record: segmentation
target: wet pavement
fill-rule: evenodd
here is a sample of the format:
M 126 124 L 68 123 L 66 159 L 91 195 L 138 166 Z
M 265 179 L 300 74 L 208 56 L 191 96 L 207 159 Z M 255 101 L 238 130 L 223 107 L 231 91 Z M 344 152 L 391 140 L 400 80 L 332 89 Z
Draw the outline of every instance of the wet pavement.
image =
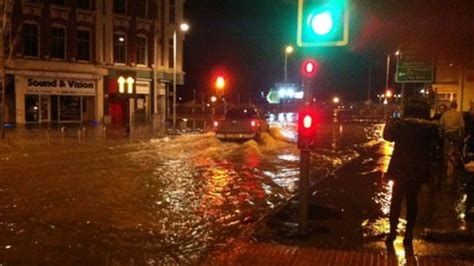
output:
M 389 230 L 388 220 L 392 183 L 383 178 L 383 174 L 388 166 L 393 149 L 393 144 L 384 141 L 381 137 L 384 124 L 378 124 L 350 129 L 351 125 L 341 124 L 341 131 L 351 133 L 342 135 L 333 147 L 336 152 L 352 147 L 358 156 L 340 168 L 332 175 L 319 180 L 313 175 L 314 189 L 310 213 L 313 232 L 305 237 L 296 236 L 297 222 L 297 204 L 289 204 L 271 216 L 254 230 L 252 238 L 258 242 L 333 249 L 369 251 L 387 251 L 384 239 Z M 399 236 L 390 251 L 394 250 L 402 262 L 406 253 L 413 252 L 417 255 L 470 259 L 474 259 L 474 222 L 467 217 L 468 202 L 474 191 L 463 186 L 468 178 L 462 170 L 448 169 L 434 165 L 432 181 L 424 186 L 420 194 L 418 222 L 415 232 L 414 250 L 405 250 L 401 242 L 406 222 L 402 218 L 399 227 Z M 357 139 L 366 139 L 358 142 Z
M 296 135 L 294 124 L 279 124 L 258 143 L 252 140 L 244 143 L 219 142 L 212 134 L 193 134 L 171 137 L 143 133 L 137 130 L 133 138 L 105 138 L 101 131 L 92 131 L 79 142 L 74 130 L 63 140 L 58 130 L 48 133 L 44 130 L 28 131 L 27 137 L 12 136 L 11 141 L 0 145 L 0 263 L 15 264 L 123 264 L 127 265 L 160 264 L 192 264 L 202 261 L 212 252 L 218 252 L 261 219 L 285 203 L 296 193 L 299 168 L 299 153 L 294 143 Z M 306 242 L 278 237 L 268 228 L 261 229 L 257 239 L 326 247 L 382 250 L 380 236 L 386 231 L 390 185 L 381 178 L 381 173 L 388 162 L 392 146 L 381 139 L 382 124 L 364 123 L 326 124 L 321 130 L 320 146 L 312 155 L 312 181 L 316 188 L 315 200 L 334 209 L 334 217 L 319 219 L 318 226 L 329 228 L 326 233 L 314 235 Z M 436 215 L 447 218 L 438 228 L 471 230 L 470 224 L 463 219 L 453 221 L 452 212 L 462 217 L 464 197 L 462 193 L 440 194 L 449 197 Z M 421 232 L 417 230 L 416 251 L 428 247 L 427 253 L 437 253 L 436 249 L 418 244 Z M 435 243 L 435 247 L 445 250 L 447 245 Z M 464 246 L 464 250 L 471 245 L 455 243 Z M 451 202 L 458 202 L 456 209 Z M 428 215 L 427 222 L 434 220 Z M 420 226 L 421 231 L 429 226 Z

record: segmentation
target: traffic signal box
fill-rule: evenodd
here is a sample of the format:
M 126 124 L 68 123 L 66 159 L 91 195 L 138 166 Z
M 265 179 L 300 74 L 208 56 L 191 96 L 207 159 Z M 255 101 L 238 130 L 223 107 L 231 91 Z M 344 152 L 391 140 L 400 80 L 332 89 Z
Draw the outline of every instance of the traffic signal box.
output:
M 311 106 L 304 106 L 300 111 L 298 115 L 298 148 L 304 150 L 310 150 L 315 148 L 317 137 L 318 129 L 321 119 L 315 107 Z
M 348 44 L 349 36 L 349 13 L 348 0 L 299 0 L 298 9 L 298 20 L 297 41 L 297 45 L 301 47 L 339 46 L 345 46 Z

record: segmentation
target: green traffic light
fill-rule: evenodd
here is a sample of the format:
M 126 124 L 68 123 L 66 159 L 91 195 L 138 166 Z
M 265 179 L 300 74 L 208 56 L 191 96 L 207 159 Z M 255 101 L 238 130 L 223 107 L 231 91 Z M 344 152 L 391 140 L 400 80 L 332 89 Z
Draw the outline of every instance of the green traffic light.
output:
M 315 34 L 322 36 L 326 35 L 332 31 L 334 24 L 333 18 L 332 14 L 328 11 L 324 11 L 326 12 L 322 12 L 315 15 L 311 14 L 309 17 L 309 25 Z
M 349 7 L 348 0 L 298 0 L 298 17 L 297 46 L 302 47 L 339 46 L 346 46 L 349 41 Z

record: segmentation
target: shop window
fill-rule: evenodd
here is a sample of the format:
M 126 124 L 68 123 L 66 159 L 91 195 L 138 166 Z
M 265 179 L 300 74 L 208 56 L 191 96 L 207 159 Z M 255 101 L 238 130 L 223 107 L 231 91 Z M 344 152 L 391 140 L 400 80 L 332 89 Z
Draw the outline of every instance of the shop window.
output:
M 115 34 L 114 35 L 114 62 L 117 63 L 126 63 L 127 51 L 126 46 L 127 48 L 127 42 L 126 35 L 121 33 L 117 33 Z
M 38 122 L 39 120 L 39 96 L 37 95 L 25 95 L 25 119 L 27 123 L 30 122 Z
M 91 0 L 77 0 L 76 5 L 77 8 L 89 10 L 92 9 Z
M 144 36 L 138 36 L 137 39 L 137 64 L 142 65 L 147 65 L 147 50 L 148 52 L 147 38 Z
M 39 26 L 36 24 L 24 24 L 23 27 L 22 33 L 23 55 L 29 57 L 38 57 L 39 55 L 39 38 L 38 34 L 39 30 Z
M 78 30 L 77 33 L 77 47 L 78 51 L 77 52 L 78 60 L 86 61 L 90 61 L 91 59 L 91 35 L 89 30 Z
M 173 39 L 169 39 L 169 46 L 168 44 L 169 49 L 168 54 L 169 68 L 174 68 L 174 43 Z
M 113 9 L 114 7 L 114 13 L 119 14 L 126 14 L 126 9 L 127 1 L 125 0 L 114 0 L 114 4 Z
M 148 16 L 148 11 L 147 13 L 148 7 L 148 0 L 141 0 L 136 2 L 137 6 L 137 16 L 144 18 L 147 18 Z
M 66 57 L 66 40 L 65 38 L 66 32 L 65 28 L 61 27 L 52 27 L 51 30 L 51 58 L 56 59 L 65 59 Z
M 171 23 L 175 23 L 176 19 L 176 0 L 169 0 L 169 22 Z

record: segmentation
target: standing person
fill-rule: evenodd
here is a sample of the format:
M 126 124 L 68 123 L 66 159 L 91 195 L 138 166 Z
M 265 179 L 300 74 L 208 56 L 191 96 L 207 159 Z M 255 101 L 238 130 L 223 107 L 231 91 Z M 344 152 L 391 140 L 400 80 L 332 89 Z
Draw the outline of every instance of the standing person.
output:
M 405 234 L 403 242 L 406 246 L 411 246 L 413 238 L 413 230 L 416 222 L 418 206 L 418 195 L 422 185 L 429 180 L 432 155 L 432 142 L 437 134 L 437 127 L 436 122 L 429 121 L 430 117 L 430 107 L 426 100 L 421 97 L 414 97 L 407 100 L 402 117 L 398 119 L 388 119 L 383 135 L 386 141 L 395 141 L 394 150 L 386 175 L 386 177 L 394 182 L 392 192 L 392 196 L 390 208 L 390 232 L 386 240 L 386 244 L 391 244 L 395 240 L 403 198 L 406 198 L 407 214 L 407 222 Z
M 444 150 L 444 145 L 443 138 L 440 133 L 438 135 L 434 144 L 434 147 L 435 145 L 437 151 L 436 154 L 436 159 L 440 161 L 438 162 L 443 162 L 444 156 L 443 152 Z M 435 115 L 430 119 L 434 121 L 435 121 L 439 123 L 442 116 L 447 110 L 447 105 L 445 104 L 440 104 L 437 109 L 437 111 Z
M 464 113 L 464 120 L 466 131 L 466 135 L 471 136 L 469 137 L 474 137 L 474 100 L 471 100 L 470 103 L 470 109 L 469 111 Z
M 470 109 L 469 111 L 464 113 L 463 115 L 465 126 L 466 135 L 465 144 L 465 149 L 463 149 L 463 158 L 465 163 L 474 160 L 474 100 L 470 100 Z
M 442 105 L 439 105 L 436 113 L 431 119 L 434 121 L 438 121 L 439 122 L 442 116 L 447 110 L 447 106 L 444 104 L 440 104 Z
M 460 160 L 460 151 L 461 145 L 464 135 L 464 129 L 465 127 L 464 120 L 461 113 L 457 111 L 457 102 L 452 102 L 450 108 L 450 109 L 443 114 L 440 120 L 440 127 L 441 131 L 444 141 L 443 149 L 445 160 L 444 162 L 447 163 L 449 156 L 449 151 L 451 144 L 453 147 L 454 155 L 456 160 Z

